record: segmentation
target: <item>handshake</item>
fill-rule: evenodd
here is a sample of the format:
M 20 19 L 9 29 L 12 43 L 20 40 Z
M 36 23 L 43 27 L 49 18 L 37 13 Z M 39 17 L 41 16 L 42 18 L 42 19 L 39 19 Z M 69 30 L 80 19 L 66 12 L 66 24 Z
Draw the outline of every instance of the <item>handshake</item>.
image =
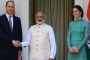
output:
M 20 42 L 17 40 L 13 40 L 12 43 L 14 47 L 18 47 L 17 48 L 22 46 Z

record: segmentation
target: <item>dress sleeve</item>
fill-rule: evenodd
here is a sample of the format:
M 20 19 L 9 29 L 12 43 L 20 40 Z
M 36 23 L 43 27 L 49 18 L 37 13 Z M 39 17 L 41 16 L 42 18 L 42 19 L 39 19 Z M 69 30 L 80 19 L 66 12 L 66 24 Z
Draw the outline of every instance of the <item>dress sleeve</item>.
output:
M 83 40 L 77 47 L 77 48 L 81 49 L 81 47 L 85 44 L 88 39 L 87 40 L 89 33 L 89 23 L 88 21 L 85 25 L 85 36 Z
M 70 21 L 69 26 L 67 38 L 67 42 L 68 48 L 71 47 L 70 40 L 70 29 L 71 23 Z

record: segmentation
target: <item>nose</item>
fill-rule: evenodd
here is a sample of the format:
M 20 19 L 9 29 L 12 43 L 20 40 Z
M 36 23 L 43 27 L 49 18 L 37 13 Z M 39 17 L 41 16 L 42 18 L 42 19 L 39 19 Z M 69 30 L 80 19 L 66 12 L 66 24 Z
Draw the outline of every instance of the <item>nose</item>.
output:
M 41 17 L 37 18 L 40 20 L 41 20 Z
M 9 8 L 12 9 L 12 7 Z

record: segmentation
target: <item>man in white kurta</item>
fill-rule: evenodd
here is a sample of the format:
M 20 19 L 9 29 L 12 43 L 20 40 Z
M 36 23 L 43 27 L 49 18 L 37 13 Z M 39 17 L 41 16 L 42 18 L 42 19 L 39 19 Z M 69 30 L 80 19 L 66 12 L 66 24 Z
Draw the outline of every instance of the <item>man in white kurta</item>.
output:
M 30 45 L 30 55 L 29 53 L 30 57 L 29 55 L 29 60 L 50 60 L 54 59 L 54 58 L 56 54 L 56 45 L 54 32 L 52 27 L 51 26 L 44 23 L 45 18 L 45 14 L 42 12 L 37 12 L 36 17 L 35 15 L 36 21 L 37 24 L 30 27 L 26 40 L 27 41 L 25 41 L 21 43 L 22 46 L 26 46 Z

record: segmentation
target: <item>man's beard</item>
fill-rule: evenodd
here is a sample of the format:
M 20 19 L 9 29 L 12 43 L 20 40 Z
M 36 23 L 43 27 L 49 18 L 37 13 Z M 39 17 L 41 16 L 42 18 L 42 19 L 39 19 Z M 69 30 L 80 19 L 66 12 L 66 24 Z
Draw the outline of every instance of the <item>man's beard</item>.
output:
M 44 20 L 36 20 L 36 23 L 40 25 L 44 23 Z

